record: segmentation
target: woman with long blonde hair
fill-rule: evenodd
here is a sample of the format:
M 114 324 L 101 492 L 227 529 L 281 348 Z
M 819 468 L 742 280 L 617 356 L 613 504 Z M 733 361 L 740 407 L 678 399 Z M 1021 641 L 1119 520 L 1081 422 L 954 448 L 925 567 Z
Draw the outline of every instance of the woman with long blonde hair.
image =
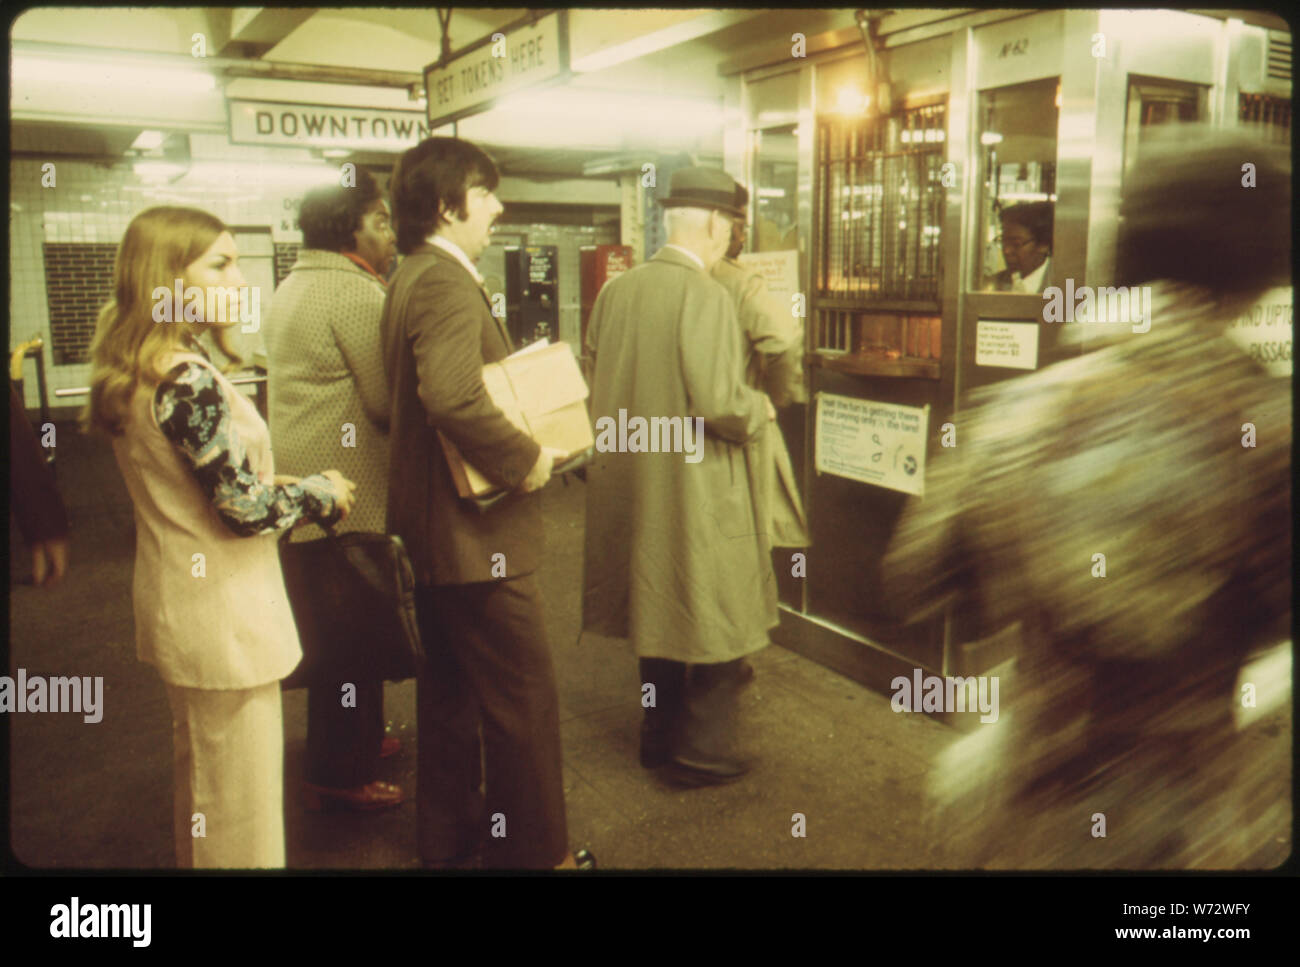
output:
M 258 303 L 249 299 L 233 238 L 218 218 L 197 209 L 159 206 L 138 214 L 129 225 L 117 255 L 113 298 L 101 313 L 92 347 L 91 397 L 83 422 L 108 432 L 135 508 L 137 543 L 133 593 L 138 658 L 156 666 L 167 687 L 174 723 L 175 834 L 178 866 L 261 868 L 284 867 L 283 742 L 279 681 L 297 666 L 301 652 L 279 565 L 276 536 L 299 522 L 340 521 L 352 507 L 354 486 L 334 470 L 300 479 L 275 476 L 267 426 L 251 403 L 215 366 L 196 338 L 207 325 L 228 357 L 224 335 Z

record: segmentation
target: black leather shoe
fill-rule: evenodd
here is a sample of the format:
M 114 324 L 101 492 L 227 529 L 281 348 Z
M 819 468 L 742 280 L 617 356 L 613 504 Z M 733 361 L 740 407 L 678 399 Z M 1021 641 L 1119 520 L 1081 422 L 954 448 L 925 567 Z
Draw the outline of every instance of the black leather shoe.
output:
M 593 853 L 586 849 L 582 849 L 575 852 L 574 857 L 578 869 L 583 871 L 596 869 L 596 859 Z
M 670 776 L 678 784 L 689 787 L 698 787 L 725 784 L 739 780 L 751 771 L 753 764 L 745 760 L 721 757 L 709 759 L 684 756 L 672 756 Z
M 686 664 L 660 659 L 641 659 L 639 663 L 643 683 L 656 684 L 657 706 L 645 708 L 640 732 L 640 762 L 643 768 L 656 769 L 666 765 L 670 757 L 681 714 L 686 678 Z

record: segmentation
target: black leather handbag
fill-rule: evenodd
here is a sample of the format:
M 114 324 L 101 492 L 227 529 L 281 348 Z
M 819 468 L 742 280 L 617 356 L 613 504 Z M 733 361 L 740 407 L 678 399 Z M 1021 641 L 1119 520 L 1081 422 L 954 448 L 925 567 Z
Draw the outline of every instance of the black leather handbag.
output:
M 281 684 L 285 690 L 314 684 L 407 679 L 416 675 L 424 660 L 414 605 L 414 573 L 400 536 L 358 532 L 339 534 L 325 526 L 328 538 L 292 543 L 285 534 L 279 541 L 282 570 L 304 657 L 297 668 Z

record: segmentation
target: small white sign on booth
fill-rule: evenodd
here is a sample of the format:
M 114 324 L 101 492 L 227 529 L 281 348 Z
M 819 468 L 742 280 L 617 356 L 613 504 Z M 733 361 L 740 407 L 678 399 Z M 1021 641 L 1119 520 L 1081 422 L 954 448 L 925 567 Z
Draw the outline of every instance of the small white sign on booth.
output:
M 1038 367 L 1038 342 L 1039 328 L 1037 323 L 998 322 L 981 320 L 977 323 L 975 364 L 983 366 L 1032 370 Z
M 793 297 L 799 290 L 798 251 L 794 250 L 753 253 L 742 253 L 738 258 L 739 263 L 749 269 L 756 271 L 766 280 L 769 294 L 774 301 L 780 304 L 785 311 L 791 311 L 793 304 Z
M 819 393 L 816 399 L 815 470 L 923 497 L 929 405 L 920 408 Z

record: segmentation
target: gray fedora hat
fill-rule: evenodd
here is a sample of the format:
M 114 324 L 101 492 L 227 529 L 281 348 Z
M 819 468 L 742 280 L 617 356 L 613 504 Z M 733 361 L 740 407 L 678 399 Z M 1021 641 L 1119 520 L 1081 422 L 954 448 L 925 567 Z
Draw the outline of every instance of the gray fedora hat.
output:
M 690 207 L 717 210 L 738 218 L 745 218 L 744 208 L 737 206 L 737 183 L 721 169 L 694 166 L 679 169 L 672 174 L 668 196 L 658 200 L 663 208 L 678 207 Z

